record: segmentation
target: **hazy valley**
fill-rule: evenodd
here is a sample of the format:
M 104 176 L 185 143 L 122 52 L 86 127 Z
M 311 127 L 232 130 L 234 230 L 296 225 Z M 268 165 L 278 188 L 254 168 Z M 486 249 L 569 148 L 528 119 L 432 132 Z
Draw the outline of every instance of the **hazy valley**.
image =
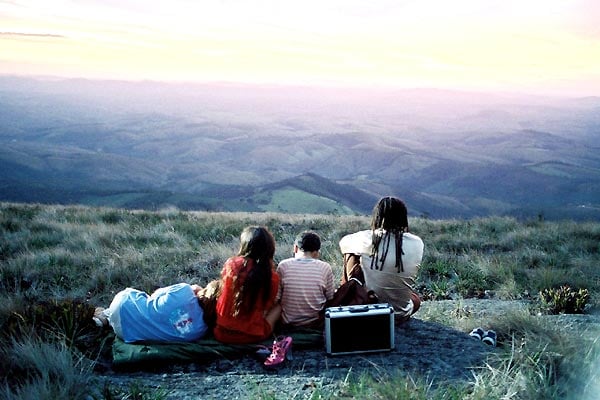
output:
M 567 99 L 429 90 L 399 90 L 320 89 L 303 87 L 250 86 L 227 84 L 181 84 L 17 78 L 0 76 L 0 201 L 66 203 L 156 209 L 172 206 L 184 209 L 238 211 L 277 211 L 297 213 L 368 213 L 379 195 L 393 194 L 405 198 L 412 214 L 440 218 L 466 218 L 484 215 L 510 215 L 526 218 L 547 218 L 598 219 L 600 215 L 600 97 Z

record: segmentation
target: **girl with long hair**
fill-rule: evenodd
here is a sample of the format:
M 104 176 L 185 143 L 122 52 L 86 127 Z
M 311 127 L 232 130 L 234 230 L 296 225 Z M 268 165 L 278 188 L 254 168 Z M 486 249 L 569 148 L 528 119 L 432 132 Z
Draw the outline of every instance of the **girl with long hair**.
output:
M 420 298 L 414 289 L 415 279 L 422 259 L 424 246 L 422 240 L 417 236 L 409 232 L 407 212 L 407 208 L 403 201 L 395 197 L 388 196 L 380 199 L 373 209 L 370 229 L 344 236 L 340 241 L 340 248 L 344 258 L 344 268 L 342 283 L 353 277 L 363 282 L 367 290 L 373 290 L 380 301 L 390 303 L 394 308 L 398 322 L 407 319 L 418 310 L 421 302 Z
M 275 242 L 271 233 L 265 227 L 251 226 L 243 230 L 240 237 L 240 248 L 237 255 L 230 258 L 226 261 L 221 272 L 221 291 L 216 304 L 216 325 L 214 329 L 214 335 L 217 340 L 226 343 L 253 343 L 265 340 L 272 334 L 274 326 L 281 314 L 281 308 L 275 301 L 279 285 L 279 278 L 274 269 Z

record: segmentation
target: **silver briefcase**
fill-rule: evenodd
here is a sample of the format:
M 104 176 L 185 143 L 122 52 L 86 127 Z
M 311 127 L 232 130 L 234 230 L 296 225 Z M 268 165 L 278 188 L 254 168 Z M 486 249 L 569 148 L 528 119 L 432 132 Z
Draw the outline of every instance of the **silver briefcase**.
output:
M 333 355 L 389 351 L 395 349 L 394 311 L 392 306 L 386 303 L 376 304 L 330 307 L 325 310 L 325 336 L 326 354 Z

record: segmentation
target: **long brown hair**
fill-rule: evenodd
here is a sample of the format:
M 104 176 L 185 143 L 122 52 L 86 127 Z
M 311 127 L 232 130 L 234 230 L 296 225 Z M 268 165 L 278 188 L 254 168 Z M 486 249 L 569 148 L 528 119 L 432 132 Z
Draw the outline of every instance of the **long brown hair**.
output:
M 371 224 L 371 230 L 373 231 L 371 257 L 371 269 L 382 269 L 387 256 L 392 236 L 395 244 L 396 255 L 395 266 L 398 272 L 403 271 L 402 256 L 403 252 L 402 247 L 402 241 L 403 233 L 408 231 L 408 225 L 407 208 L 403 201 L 397 198 L 388 196 L 380 199 L 373 209 Z M 382 241 L 383 243 L 381 255 L 379 252 L 379 248 Z M 384 229 L 386 233 L 375 232 L 379 229 Z
M 246 312 L 250 310 L 256 303 L 261 293 L 264 302 L 268 301 L 271 295 L 271 282 L 273 270 L 273 259 L 275 251 L 275 241 L 272 235 L 267 228 L 258 226 L 249 226 L 244 229 L 240 236 L 240 248 L 237 255 L 245 258 L 244 265 L 244 269 L 249 269 L 245 279 L 235 295 L 234 308 L 234 313 L 237 314 L 241 311 Z

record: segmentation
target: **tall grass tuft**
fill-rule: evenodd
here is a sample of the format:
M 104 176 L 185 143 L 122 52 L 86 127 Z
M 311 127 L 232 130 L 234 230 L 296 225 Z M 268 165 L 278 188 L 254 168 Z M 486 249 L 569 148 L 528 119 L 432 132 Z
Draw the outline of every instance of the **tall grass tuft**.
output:
M 10 371 L 10 377 L 0 394 L 0 398 L 8 400 L 16 399 L 71 399 L 96 398 L 99 394 L 98 385 L 92 372 L 93 364 L 86 358 L 73 352 L 63 343 L 50 343 L 33 338 L 23 338 L 23 340 L 14 340 L 2 347 L 0 359 L 1 371 Z
M 446 384 L 429 381 L 423 378 L 415 378 L 411 374 L 398 370 L 394 371 L 378 371 L 378 374 L 361 373 L 357 377 L 349 376 L 338 397 L 355 399 L 406 400 L 461 400 L 465 398 L 466 386 L 462 383 Z

